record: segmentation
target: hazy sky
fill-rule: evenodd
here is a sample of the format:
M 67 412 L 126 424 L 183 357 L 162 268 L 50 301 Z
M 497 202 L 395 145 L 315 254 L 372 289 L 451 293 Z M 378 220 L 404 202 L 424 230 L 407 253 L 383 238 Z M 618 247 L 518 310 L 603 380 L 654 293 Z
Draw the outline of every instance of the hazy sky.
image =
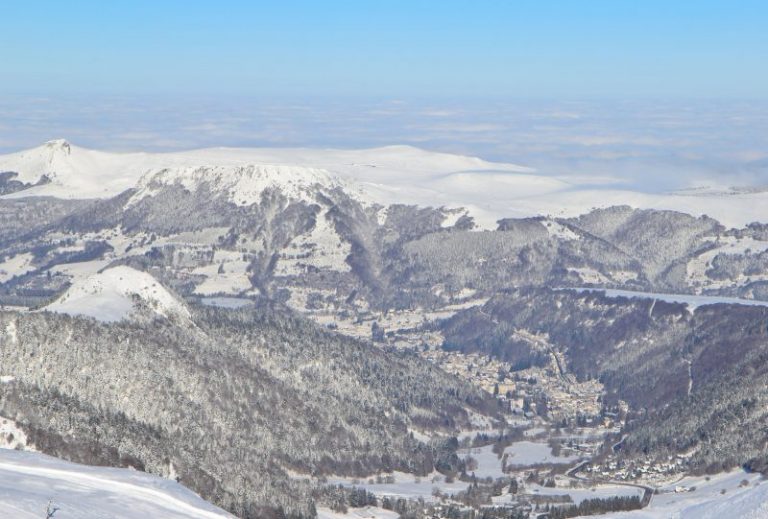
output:
M 42 93 L 171 94 L 457 96 L 466 95 L 584 97 L 666 96 L 763 98 L 768 96 L 768 35 L 768 4 L 763 0 L 461 0 L 272 0 L 202 0 L 80 0 L 56 1 L 2 1 L 0 12 L 0 92 L 23 94 Z
M 768 186 L 768 1 L 649 0 L 452 0 L 180 1 L 0 1 L 0 153 L 30 147 L 58 137 L 84 146 L 118 150 L 165 150 L 212 146 L 297 146 L 358 147 L 405 144 L 533 166 L 545 174 L 614 178 L 633 186 L 656 190 L 708 184 Z
M 38 145 L 53 138 L 66 138 L 81 146 L 112 150 L 173 150 L 215 146 L 298 146 L 352 148 L 407 144 L 428 149 L 472 155 L 534 167 L 543 174 L 592 177 L 602 185 L 606 176 L 632 187 L 656 191 L 697 185 L 742 186 L 768 186 L 768 101 L 656 100 L 564 101 L 467 98 L 449 99 L 361 99 L 337 98 L 276 100 L 253 97 L 212 97 L 0 96 L 0 152 L 9 152 Z

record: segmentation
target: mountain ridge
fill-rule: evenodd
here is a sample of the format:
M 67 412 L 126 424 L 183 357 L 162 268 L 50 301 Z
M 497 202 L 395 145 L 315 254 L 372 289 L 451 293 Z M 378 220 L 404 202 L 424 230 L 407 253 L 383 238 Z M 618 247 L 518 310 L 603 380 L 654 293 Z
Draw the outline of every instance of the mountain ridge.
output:
M 548 175 L 523 166 L 488 161 L 478 158 L 424 150 L 406 145 L 354 150 L 299 148 L 215 148 L 157 153 L 137 152 L 112 153 L 81 148 L 63 140 L 55 140 L 33 149 L 0 156 L 0 173 L 17 174 L 16 181 L 24 184 L 3 197 L 53 196 L 63 198 L 108 198 L 135 187 L 147 172 L 165 169 L 199 167 L 279 165 L 283 167 L 301 166 L 325 170 L 365 191 L 375 202 L 385 205 L 400 203 L 430 207 L 465 207 L 471 212 L 480 228 L 492 229 L 500 218 L 544 215 L 574 217 L 593 209 L 628 204 L 636 208 L 681 210 L 697 216 L 707 214 L 734 228 L 768 218 L 768 191 L 743 189 L 727 193 L 703 190 L 695 196 L 679 191 L 662 193 L 634 191 L 608 180 L 597 186 L 590 182 L 582 183 L 575 177 Z M 47 174 L 51 181 L 36 186 Z

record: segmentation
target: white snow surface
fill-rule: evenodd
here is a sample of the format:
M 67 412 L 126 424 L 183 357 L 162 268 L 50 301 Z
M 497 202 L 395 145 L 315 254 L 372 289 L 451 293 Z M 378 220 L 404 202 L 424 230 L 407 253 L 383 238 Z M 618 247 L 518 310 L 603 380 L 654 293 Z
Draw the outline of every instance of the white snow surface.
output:
M 414 475 L 395 471 L 390 474 L 382 474 L 394 479 L 392 483 L 370 483 L 370 478 L 328 477 L 327 483 L 333 485 L 341 485 L 352 488 L 362 488 L 380 497 L 390 497 L 412 499 L 421 498 L 428 502 L 433 502 L 437 499 L 433 494 L 434 489 L 438 489 L 442 492 L 449 495 L 458 493 L 468 488 L 468 483 L 457 480 L 447 483 L 444 476 L 436 472 L 424 477 L 415 477 Z
M 34 184 L 44 176 L 49 176 L 51 183 L 30 189 L 29 194 L 67 198 L 99 198 L 112 196 L 134 186 L 140 174 L 136 169 L 141 167 L 142 154 L 115 154 L 76 147 L 63 140 L 54 140 L 32 149 L 6 155 L 0 157 L 0 171 L 18 173 L 16 180 Z
M 630 512 L 614 513 L 598 516 L 605 519 L 768 519 L 768 482 L 762 480 L 759 475 L 737 471 L 712 476 L 708 482 L 704 477 L 689 477 L 663 488 L 660 495 L 655 495 L 646 509 Z M 682 491 L 675 493 L 675 487 Z M 748 483 L 742 487 L 742 482 Z
M 397 519 L 401 516 L 395 512 L 376 507 L 369 506 L 362 508 L 350 508 L 346 514 L 332 511 L 331 509 L 321 507 L 317 509 L 318 515 L 318 519 Z
M 32 264 L 33 255 L 30 253 L 23 253 L 12 257 L 0 263 L 0 283 L 4 283 L 16 276 L 19 276 L 34 270 L 35 268 Z
M 650 193 L 617 189 L 613 187 L 597 188 L 576 178 L 540 174 L 531 169 L 511 164 L 490 162 L 478 158 L 425 151 L 408 145 L 356 150 L 293 148 L 216 148 L 166 153 L 112 153 L 85 149 L 58 139 L 32 149 L 0 156 L 0 171 L 18 172 L 20 181 L 35 183 L 44 175 L 51 177 L 53 182 L 5 196 L 10 197 L 46 195 L 64 198 L 100 198 L 113 196 L 142 182 L 145 195 L 150 192 L 150 179 L 187 183 L 213 178 L 222 188 L 233 187 L 232 201 L 249 200 L 265 186 L 276 185 L 301 195 L 300 184 L 345 185 L 356 194 L 381 204 L 404 203 L 436 207 L 466 207 L 482 228 L 494 228 L 497 218 L 539 215 L 574 216 L 588 212 L 593 208 L 626 205 L 639 208 L 670 209 L 695 215 L 708 214 L 728 226 L 740 227 L 752 221 L 768 221 L 768 190 Z
M 145 304 L 156 313 L 164 317 L 175 317 L 186 318 L 190 317 L 189 310 L 154 278 L 150 274 L 125 266 L 117 266 L 83 278 L 76 279 L 72 286 L 58 299 L 43 309 L 49 311 L 74 315 L 91 317 L 104 322 L 116 322 L 131 317 L 140 301 Z
M 87 466 L 67 462 L 38 453 L 0 449 L 0 517 L 18 519 L 36 519 L 44 517 L 49 500 L 59 509 L 54 517 L 58 519 L 145 519 L 152 518 L 175 519 L 218 519 L 234 517 L 204 500 L 176 482 L 134 470 Z
M 245 298 L 230 297 L 224 296 L 218 297 L 209 297 L 201 298 L 200 302 L 205 305 L 221 308 L 234 309 L 242 308 L 248 306 L 253 305 L 253 301 Z
M 580 504 L 583 500 L 599 498 L 605 499 L 617 496 L 622 497 L 630 497 L 637 496 L 642 498 L 644 493 L 643 490 L 637 487 L 612 484 L 605 484 L 587 488 L 553 488 L 536 485 L 527 485 L 524 491 L 525 494 L 544 496 L 569 496 L 574 504 Z M 510 494 L 492 498 L 494 503 L 502 503 L 511 501 L 513 496 Z
M 617 289 L 591 288 L 564 288 L 560 290 L 571 290 L 579 292 L 601 292 L 610 297 L 621 297 L 643 299 L 650 299 L 667 302 L 685 304 L 691 312 L 695 311 L 698 307 L 717 304 L 726 304 L 752 306 L 768 306 L 768 301 L 744 299 L 732 297 L 685 294 L 654 293 L 648 292 L 636 291 Z
M 551 448 L 548 444 L 529 441 L 521 441 L 514 443 L 506 448 L 504 452 L 509 455 L 507 461 L 507 466 L 528 466 L 540 464 L 569 464 L 579 459 L 579 456 L 553 456 Z

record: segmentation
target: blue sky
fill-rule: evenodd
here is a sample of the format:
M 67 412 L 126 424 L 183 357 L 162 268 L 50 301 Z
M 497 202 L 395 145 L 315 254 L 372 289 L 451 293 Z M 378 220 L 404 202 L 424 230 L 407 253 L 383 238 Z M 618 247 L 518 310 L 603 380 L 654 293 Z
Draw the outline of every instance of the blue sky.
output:
M 19 1 L 2 1 L 0 45 L 0 93 L 31 94 L 57 93 L 278 96 L 383 96 L 412 97 L 489 96 L 594 98 L 655 96 L 692 98 L 765 98 L 768 94 L 768 35 L 768 3 L 763 1 L 651 0 L 476 0 L 238 1 L 145 1 Z

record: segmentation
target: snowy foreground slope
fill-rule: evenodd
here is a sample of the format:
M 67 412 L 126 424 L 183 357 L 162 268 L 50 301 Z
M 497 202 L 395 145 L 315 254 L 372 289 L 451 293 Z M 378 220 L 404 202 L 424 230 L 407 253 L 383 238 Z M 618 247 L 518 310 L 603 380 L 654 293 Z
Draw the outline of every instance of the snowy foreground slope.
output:
M 764 481 L 761 476 L 754 474 L 746 474 L 740 470 L 708 477 L 687 477 L 675 484 L 663 489 L 661 494 L 654 496 L 649 506 L 642 510 L 596 516 L 606 519 L 761 519 L 768 517 L 768 482 Z
M 27 184 L 27 188 L 4 196 L 52 196 L 62 198 L 108 198 L 138 185 L 140 180 L 164 172 L 165 178 L 180 178 L 191 172 L 199 176 L 201 167 L 207 167 L 213 176 L 221 175 L 222 169 L 250 166 L 269 166 L 278 178 L 314 175 L 322 183 L 352 182 L 372 200 L 383 204 L 402 203 L 436 207 L 466 207 L 482 227 L 494 228 L 497 218 L 538 215 L 575 216 L 599 207 L 627 204 L 637 208 L 672 209 L 695 215 L 707 214 L 732 227 L 768 219 L 768 191 L 753 190 L 724 192 L 708 190 L 666 193 L 646 193 L 618 189 L 606 181 L 600 185 L 540 174 L 528 168 L 511 164 L 490 162 L 478 158 L 431 152 L 408 146 L 396 146 L 359 150 L 287 148 L 217 148 L 168 153 L 111 153 L 80 148 L 58 139 L 32 149 L 0 156 L 0 173 L 9 172 L 16 173 L 14 180 Z M 296 168 L 310 168 L 300 174 Z
M 37 453 L 0 449 L 0 517 L 18 519 L 38 519 L 44 517 L 48 502 L 59 508 L 54 517 L 58 519 L 147 519 L 152 518 L 175 519 L 189 518 L 202 519 L 219 519 L 233 516 L 205 501 L 192 492 L 175 482 L 132 470 L 85 466 L 67 462 Z

